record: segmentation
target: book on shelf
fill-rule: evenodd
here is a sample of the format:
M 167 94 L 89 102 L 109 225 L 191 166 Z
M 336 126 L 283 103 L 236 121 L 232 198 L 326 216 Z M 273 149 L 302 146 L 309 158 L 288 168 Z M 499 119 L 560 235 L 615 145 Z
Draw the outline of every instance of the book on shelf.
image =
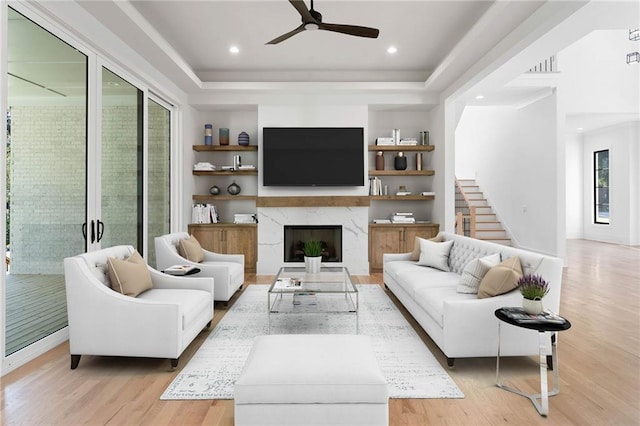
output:
M 544 311 L 539 314 L 530 314 L 524 311 L 523 307 L 505 307 L 501 309 L 505 314 L 508 317 L 519 323 L 526 324 L 524 323 L 545 324 L 565 324 L 566 320 L 562 317 L 550 311 Z
M 375 219 L 374 218 L 373 223 L 380 224 L 387 224 L 392 223 L 391 219 Z
M 399 141 L 398 145 L 413 146 L 418 145 L 418 142 L 416 138 L 404 138 Z
M 238 214 L 234 214 L 234 222 L 232 223 L 239 224 L 257 223 L 257 216 L 258 215 L 249 213 L 243 214 L 244 213 L 240 213 Z
M 377 177 L 370 177 L 369 180 L 369 195 L 376 196 L 384 195 L 383 194 L 383 188 L 381 180 Z
M 219 219 L 219 216 L 215 205 L 209 204 L 194 204 L 192 208 L 192 223 L 199 224 L 213 223 L 217 223 Z
M 191 265 L 174 265 L 170 267 L 163 270 L 164 274 L 179 276 L 187 275 L 199 272 L 201 270 Z
M 395 195 L 400 196 L 412 195 L 411 194 L 411 192 L 409 191 L 397 191 Z
M 395 212 L 391 217 L 392 224 L 393 223 L 415 223 L 415 219 L 413 215 L 413 213 L 403 212 Z
M 379 137 L 377 138 L 376 139 L 376 145 L 385 146 L 395 145 L 395 141 L 393 137 Z
M 423 191 L 422 193 L 421 191 L 421 196 L 435 196 L 435 192 L 431 191 Z

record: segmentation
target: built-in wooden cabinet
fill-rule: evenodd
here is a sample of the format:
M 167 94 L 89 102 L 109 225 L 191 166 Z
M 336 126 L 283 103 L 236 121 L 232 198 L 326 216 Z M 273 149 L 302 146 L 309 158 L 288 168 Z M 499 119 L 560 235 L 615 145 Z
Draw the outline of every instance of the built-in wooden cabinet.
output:
M 252 273 L 256 273 L 257 255 L 257 224 L 242 224 L 217 223 L 213 224 L 188 224 L 188 232 L 195 237 L 204 249 L 219 253 L 230 254 L 244 254 L 245 258 L 245 272 Z
M 383 264 L 383 253 L 404 253 L 413 251 L 416 237 L 428 239 L 436 236 L 439 231 L 439 225 L 432 223 L 398 224 L 374 224 L 369 224 L 369 250 L 370 272 L 382 272 Z

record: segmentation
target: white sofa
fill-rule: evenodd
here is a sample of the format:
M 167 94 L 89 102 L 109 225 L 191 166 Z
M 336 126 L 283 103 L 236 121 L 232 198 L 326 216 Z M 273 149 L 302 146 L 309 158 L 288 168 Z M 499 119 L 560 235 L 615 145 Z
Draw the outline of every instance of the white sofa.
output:
M 442 232 L 440 236 L 446 241 L 454 240 L 449 255 L 449 266 L 452 272 L 446 272 L 429 267 L 418 265 L 416 261 L 410 261 L 411 253 L 383 254 L 383 278 L 386 286 L 406 308 L 446 356 L 448 365 L 452 368 L 455 358 L 496 356 L 498 344 L 498 321 L 493 312 L 502 306 L 522 306 L 522 295 L 516 290 L 498 296 L 480 299 L 474 294 L 457 293 L 457 289 L 464 267 L 472 260 L 499 252 L 503 261 L 514 256 L 519 256 L 524 274 L 530 273 L 540 275 L 550 283 L 550 291 L 543 300 L 544 308 L 559 313 L 562 275 L 562 259 L 453 234 Z M 527 356 L 539 354 L 539 343 L 536 331 L 503 324 L 501 339 L 501 356 Z
M 189 238 L 188 232 L 175 232 L 177 233 L 168 234 L 161 236 L 155 238 L 156 262 L 156 266 L 158 270 L 163 270 L 174 265 L 191 265 L 200 269 L 202 271 L 190 276 L 197 277 L 210 277 L 214 278 L 215 293 L 215 301 L 221 301 L 228 302 L 236 291 L 242 288 L 244 281 L 244 254 L 226 254 L 216 253 L 203 249 L 204 260 L 201 262 L 192 262 L 183 257 L 178 253 L 177 246 L 180 240 Z
M 107 269 L 107 258 L 126 259 L 134 252 L 133 246 L 120 245 L 66 258 L 64 264 L 69 330 L 69 339 L 72 369 L 76 368 L 82 355 L 124 356 L 139 357 L 170 358 L 172 367 L 177 366 L 179 356 L 200 332 L 211 324 L 214 312 L 213 297 L 213 278 L 198 278 L 176 277 L 164 274 L 149 267 L 153 288 L 133 297 L 124 295 L 111 289 Z

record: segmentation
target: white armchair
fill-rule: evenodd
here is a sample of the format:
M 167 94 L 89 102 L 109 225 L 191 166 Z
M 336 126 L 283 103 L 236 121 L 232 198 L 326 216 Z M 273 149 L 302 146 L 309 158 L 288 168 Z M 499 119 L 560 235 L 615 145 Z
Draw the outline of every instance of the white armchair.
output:
M 178 359 L 184 350 L 205 327 L 209 327 L 213 318 L 213 280 L 209 278 L 191 278 L 170 276 L 148 267 L 153 287 L 135 297 L 126 296 L 111 289 L 107 268 L 107 258 L 127 259 L 134 251 L 134 247 L 121 245 L 83 254 L 64 259 L 64 267 L 67 301 L 71 369 L 77 368 L 81 355 L 123 356 L 164 358 L 170 358 L 173 369 L 178 365 Z
M 214 277 L 215 295 L 215 301 L 229 301 L 235 292 L 243 286 L 244 280 L 244 254 L 224 254 L 216 253 L 203 249 L 204 260 L 201 262 L 193 262 L 181 256 L 178 252 L 177 247 L 180 240 L 189 238 L 188 232 L 178 232 L 176 233 L 168 234 L 155 238 L 156 262 L 156 266 L 158 270 L 163 270 L 174 265 L 191 265 L 200 269 L 201 272 L 190 276 L 197 277 Z

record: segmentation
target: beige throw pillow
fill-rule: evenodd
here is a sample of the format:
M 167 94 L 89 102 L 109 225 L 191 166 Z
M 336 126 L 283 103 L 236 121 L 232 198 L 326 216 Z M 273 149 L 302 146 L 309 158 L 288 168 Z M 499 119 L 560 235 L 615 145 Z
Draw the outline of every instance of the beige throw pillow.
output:
M 457 291 L 459 293 L 474 294 L 478 293 L 478 289 L 482 280 L 489 270 L 500 263 L 501 257 L 499 253 L 495 253 L 495 254 L 472 260 L 467 264 L 462 272 Z
M 151 276 L 144 260 L 138 252 L 134 251 L 128 259 L 124 260 L 109 257 L 107 263 L 111 285 L 112 289 L 120 293 L 128 296 L 135 297 L 141 293 L 152 288 Z
M 480 283 L 478 291 L 478 298 L 488 298 L 506 293 L 516 288 L 518 279 L 523 275 L 520 259 L 516 256 L 506 260 L 490 269 L 486 274 Z
M 432 267 L 444 271 L 450 271 L 449 266 L 449 254 L 453 244 L 453 240 L 439 243 L 427 240 L 421 239 L 420 244 L 420 255 L 417 265 Z
M 179 241 L 177 249 L 179 254 L 190 261 L 199 263 L 204 260 L 204 254 L 201 246 L 197 239 L 192 235 L 188 239 L 184 239 Z
M 413 251 L 412 251 L 410 260 L 413 261 L 418 261 L 420 257 L 420 240 L 424 240 L 424 239 L 416 236 L 415 238 Z M 438 235 L 432 238 L 428 239 L 428 241 L 438 242 L 442 242 L 444 241 L 444 237 L 440 234 L 438 234 Z

